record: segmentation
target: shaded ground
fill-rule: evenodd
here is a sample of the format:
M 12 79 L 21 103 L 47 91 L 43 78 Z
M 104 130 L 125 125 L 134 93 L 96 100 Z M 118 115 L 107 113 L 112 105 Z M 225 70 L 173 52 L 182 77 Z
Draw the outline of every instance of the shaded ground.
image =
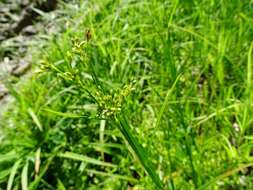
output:
M 31 58 L 30 53 L 27 48 L 32 46 L 32 44 L 36 45 L 36 36 L 38 35 L 39 31 L 43 31 L 43 28 L 46 24 L 44 20 L 40 16 L 45 12 L 49 12 L 55 9 L 57 5 L 57 0 L 38 1 L 20 0 L 4 0 L 0 2 L 0 95 L 1 105 L 7 100 L 3 100 L 8 95 L 8 91 L 4 84 L 6 80 L 10 80 L 13 82 L 17 82 L 21 76 L 23 76 L 31 67 Z

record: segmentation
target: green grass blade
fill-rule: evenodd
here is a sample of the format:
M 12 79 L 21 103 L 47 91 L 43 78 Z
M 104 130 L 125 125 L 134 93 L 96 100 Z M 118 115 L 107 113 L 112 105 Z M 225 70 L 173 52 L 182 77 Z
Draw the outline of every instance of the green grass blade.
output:
M 36 190 L 38 185 L 39 185 L 39 183 L 44 175 L 45 175 L 49 167 L 53 160 L 54 156 L 51 156 L 51 157 L 47 159 L 45 166 L 43 167 L 42 168 L 40 172 L 39 177 L 38 175 L 32 183 L 31 182 L 28 188 L 28 190 Z
M 107 176 L 110 177 L 124 180 L 129 181 L 136 183 L 139 181 L 131 177 L 121 175 L 108 173 L 107 171 L 107 173 L 95 170 L 87 169 L 86 171 L 90 173 L 99 175 L 103 176 Z
M 252 55 L 253 43 L 252 43 L 249 49 L 248 55 L 247 66 L 247 87 L 246 91 L 249 92 L 250 92 L 251 88 L 252 76 Z
M 21 160 L 17 160 L 19 161 L 16 161 L 12 168 L 8 182 L 7 186 L 7 190 L 11 190 L 14 180 L 16 173 L 21 162 Z
M 80 118 L 85 117 L 87 116 L 83 116 L 71 113 L 66 113 L 60 112 L 46 108 L 42 110 L 44 110 L 44 111 L 54 114 L 58 116 L 60 116 L 68 118 Z
M 28 169 L 29 163 L 27 162 L 23 168 L 21 176 L 21 180 L 22 190 L 28 190 Z
M 171 27 L 180 31 L 188 33 L 194 36 L 199 39 L 204 41 L 207 44 L 213 48 L 218 51 L 218 49 L 217 45 L 209 40 L 209 39 L 202 35 L 198 33 L 191 29 L 184 27 L 174 24 L 170 24 L 169 22 L 168 27 Z M 230 57 L 228 57 L 225 53 L 224 56 L 227 60 L 227 61 L 232 62 L 230 61 Z
M 36 125 L 40 131 L 44 131 L 43 130 L 41 123 L 38 118 L 37 116 L 32 109 L 33 108 L 28 108 L 28 112 L 31 117 Z
M 249 163 L 247 164 L 243 164 L 239 166 L 236 168 L 229 170 L 222 174 L 214 178 L 202 186 L 197 189 L 199 190 L 205 190 L 210 188 L 210 186 L 218 181 L 230 176 L 246 168 L 251 167 L 253 166 L 253 163 Z
M 10 152 L 6 154 L 0 155 L 0 164 L 1 162 L 10 161 L 18 157 L 18 155 L 13 151 Z
M 60 179 L 57 179 L 57 190 L 66 190 L 65 186 L 64 185 Z
M 91 164 L 104 166 L 111 167 L 116 167 L 116 165 L 110 163 L 97 160 L 93 158 L 92 158 L 82 155 L 76 153 L 68 152 L 64 152 L 66 153 L 62 153 L 58 154 L 58 157 L 70 159 L 79 161 L 89 163 Z
M 10 174 L 11 170 L 12 169 L 5 169 L 7 170 L 0 171 L 0 184 L 2 180 L 6 180 L 4 179 Z
M 120 127 L 119 128 L 121 132 L 132 149 L 134 151 L 135 155 L 139 160 L 141 164 L 145 170 L 149 175 L 153 181 L 159 189 L 162 189 L 162 183 L 160 179 L 152 165 L 147 158 L 147 155 L 144 149 L 139 143 L 137 139 L 132 135 L 131 129 L 125 117 L 120 114 L 117 118 L 120 123 Z
M 176 79 L 172 86 L 167 92 L 166 96 L 161 109 L 159 112 L 156 124 L 156 126 L 155 124 L 156 128 L 160 126 L 160 123 L 162 119 L 162 117 L 167 106 L 168 106 L 169 98 L 175 87 L 181 75 L 179 75 Z

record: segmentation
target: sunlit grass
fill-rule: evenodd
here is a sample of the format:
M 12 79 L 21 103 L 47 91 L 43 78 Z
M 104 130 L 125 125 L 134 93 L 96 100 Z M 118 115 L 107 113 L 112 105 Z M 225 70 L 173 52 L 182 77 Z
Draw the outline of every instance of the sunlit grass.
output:
M 131 1 L 117 1 L 105 0 L 80 3 L 78 7 L 66 4 L 62 10 L 68 19 L 64 32 L 56 36 L 52 36 L 46 47 L 34 55 L 34 62 L 38 64 L 33 75 L 23 84 L 17 87 L 9 86 L 15 100 L 3 117 L 0 124 L 4 135 L 0 147 L 0 188 L 47 189 L 201 189 L 252 189 L 252 96 L 252 48 L 253 28 L 252 23 L 253 3 L 238 0 L 226 2 L 210 0 L 202 1 L 159 1 L 153 0 Z M 87 31 L 90 31 L 91 39 L 87 39 Z

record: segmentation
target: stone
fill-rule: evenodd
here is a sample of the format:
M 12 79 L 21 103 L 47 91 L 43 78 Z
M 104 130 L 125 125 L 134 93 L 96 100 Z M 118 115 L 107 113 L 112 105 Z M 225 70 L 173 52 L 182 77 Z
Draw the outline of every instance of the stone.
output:
M 8 93 L 8 91 L 6 87 L 4 86 L 6 85 L 0 84 L 0 99 L 4 98 Z
M 31 63 L 25 60 L 21 59 L 17 65 L 16 68 L 15 66 L 11 72 L 11 74 L 18 77 L 25 74 L 31 67 Z

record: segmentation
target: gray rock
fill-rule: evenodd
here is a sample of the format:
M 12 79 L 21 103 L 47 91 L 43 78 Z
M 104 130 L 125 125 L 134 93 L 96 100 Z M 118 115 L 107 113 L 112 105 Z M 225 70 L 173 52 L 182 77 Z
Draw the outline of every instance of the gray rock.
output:
M 0 84 L 0 99 L 4 98 L 8 93 L 8 91 L 6 87 L 2 84 Z
M 11 74 L 18 77 L 25 74 L 31 67 L 31 62 L 29 62 L 25 60 L 21 59 L 17 65 L 16 68 L 15 66 L 11 72 Z
M 26 35 L 27 36 L 34 35 L 38 32 L 37 31 L 33 25 L 29 25 L 31 26 L 28 26 L 22 30 L 22 34 Z

